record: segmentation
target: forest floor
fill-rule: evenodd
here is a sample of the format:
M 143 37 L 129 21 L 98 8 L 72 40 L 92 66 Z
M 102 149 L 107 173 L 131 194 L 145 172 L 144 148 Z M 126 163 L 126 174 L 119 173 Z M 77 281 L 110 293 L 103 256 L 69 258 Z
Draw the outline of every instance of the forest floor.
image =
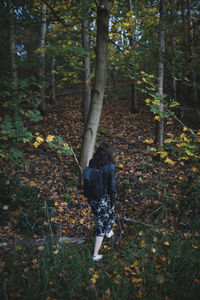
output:
M 156 212 L 163 209 L 163 204 L 160 199 L 170 194 L 176 202 L 182 195 L 181 185 L 184 178 L 184 174 L 189 172 L 189 166 L 171 165 L 154 159 L 153 153 L 147 149 L 153 143 L 154 133 L 154 126 L 153 117 L 147 106 L 141 105 L 138 115 L 131 113 L 131 102 L 126 96 L 126 88 L 115 94 L 108 95 L 104 103 L 97 139 L 97 145 L 104 141 L 110 144 L 113 150 L 116 164 L 116 212 L 120 218 L 137 219 L 141 218 L 148 222 L 152 217 L 157 216 Z M 94 226 L 91 211 L 83 195 L 78 174 L 78 166 L 73 155 L 65 157 L 59 157 L 56 152 L 43 143 L 38 148 L 34 148 L 33 144 L 26 145 L 25 152 L 29 165 L 13 168 L 12 174 L 17 174 L 19 179 L 39 189 L 41 194 L 55 201 L 56 215 L 53 220 L 58 226 L 57 234 L 71 237 L 80 236 L 87 236 Z M 33 130 L 43 136 L 52 135 L 62 136 L 63 140 L 71 146 L 76 156 L 79 158 L 82 141 L 83 132 L 82 101 L 80 92 L 70 89 L 66 94 L 58 98 L 55 106 L 48 106 L 48 112 L 42 121 L 33 126 Z M 15 230 L 16 221 L 14 216 L 11 221 L 1 228 L 1 242 L 23 239 L 21 234 Z M 177 134 L 179 126 L 176 124 L 166 127 L 167 134 Z M 169 214 L 162 217 L 164 223 L 169 222 Z
M 105 100 L 96 145 L 107 141 L 113 149 L 116 166 L 116 205 L 115 210 L 120 219 L 121 229 L 118 222 L 114 229 L 115 235 L 110 240 L 106 238 L 100 250 L 105 255 L 100 262 L 92 263 L 92 255 L 96 226 L 86 199 L 84 198 L 79 176 L 79 168 L 73 155 L 60 156 L 44 142 L 36 149 L 32 142 L 23 147 L 29 164 L 11 168 L 11 174 L 16 175 L 23 182 L 40 191 L 38 197 L 48 197 L 47 204 L 53 204 L 54 214 L 51 218 L 51 224 L 57 224 L 53 237 L 85 238 L 84 244 L 75 246 L 68 240 L 62 246 L 54 240 L 47 241 L 46 244 L 38 244 L 34 247 L 32 243 L 27 247 L 19 242 L 34 240 L 47 237 L 49 230 L 38 232 L 26 230 L 26 222 L 23 226 L 23 233 L 18 225 L 20 212 L 23 208 L 21 202 L 18 209 L 10 213 L 10 218 L 0 229 L 0 244 L 6 243 L 1 249 L 0 267 L 1 299 L 44 299 L 48 300 L 65 299 L 99 299 L 103 300 L 122 299 L 167 300 L 190 300 L 197 299 L 200 284 L 199 267 L 198 198 L 199 187 L 193 180 L 196 175 L 192 172 L 190 163 L 180 164 L 172 152 L 173 162 L 167 163 L 155 157 L 148 147 L 153 145 L 154 131 L 153 116 L 147 107 L 142 105 L 138 114 L 131 113 L 131 105 L 125 88 L 119 93 L 110 93 Z M 58 98 L 55 106 L 48 106 L 48 112 L 42 121 L 32 126 L 34 131 L 45 138 L 49 135 L 60 136 L 72 147 L 75 154 L 79 158 L 83 134 L 82 103 L 80 92 L 69 90 L 66 94 Z M 166 127 L 166 136 L 180 134 L 181 130 L 177 124 L 169 123 Z M 28 203 L 30 215 L 37 216 L 40 207 L 35 206 L 32 200 Z M 49 222 L 44 221 L 42 227 L 49 226 Z M 12 200 L 19 199 L 14 192 Z M 5 205 L 3 209 L 9 210 L 9 205 Z M 6 172 L 3 163 L 1 172 Z M 24 199 L 24 207 L 29 199 Z M 9 178 L 5 185 L 11 184 Z

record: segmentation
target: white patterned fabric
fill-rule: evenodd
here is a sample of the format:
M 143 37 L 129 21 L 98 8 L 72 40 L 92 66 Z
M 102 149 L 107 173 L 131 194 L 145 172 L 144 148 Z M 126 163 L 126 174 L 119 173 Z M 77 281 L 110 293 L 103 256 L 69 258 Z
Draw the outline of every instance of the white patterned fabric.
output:
M 107 194 L 105 194 L 100 200 L 90 199 L 88 199 L 88 201 L 93 213 L 95 216 L 97 220 L 97 236 L 104 236 L 109 233 L 112 229 L 115 219 L 115 214 L 113 210 L 111 210 L 110 199 L 109 195 Z

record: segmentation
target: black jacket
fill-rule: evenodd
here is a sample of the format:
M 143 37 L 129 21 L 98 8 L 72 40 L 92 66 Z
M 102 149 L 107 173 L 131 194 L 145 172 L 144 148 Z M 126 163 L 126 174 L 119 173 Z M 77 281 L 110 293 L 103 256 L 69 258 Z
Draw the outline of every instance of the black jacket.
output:
M 106 165 L 101 169 L 104 169 L 104 176 L 105 192 L 110 196 L 111 202 L 111 206 L 114 206 L 115 202 L 115 165 L 112 163 L 110 163 Z

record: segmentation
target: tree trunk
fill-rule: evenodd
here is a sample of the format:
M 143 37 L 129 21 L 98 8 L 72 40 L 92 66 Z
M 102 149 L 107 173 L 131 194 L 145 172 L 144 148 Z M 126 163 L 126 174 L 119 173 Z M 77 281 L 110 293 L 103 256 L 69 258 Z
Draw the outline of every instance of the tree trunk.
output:
M 45 93 L 45 89 L 44 86 L 42 86 L 45 76 L 45 51 L 44 46 L 45 46 L 46 28 L 46 6 L 45 2 L 42 2 L 42 21 L 41 30 L 40 49 L 41 49 L 40 56 L 40 65 L 39 72 L 41 88 L 40 89 L 40 96 L 41 100 L 39 108 L 40 108 L 41 112 L 46 113 Z
M 87 166 L 93 154 L 96 138 L 98 128 L 101 114 L 102 110 L 103 100 L 105 88 L 106 78 L 107 57 L 108 43 L 108 34 L 109 16 L 109 12 L 110 8 L 109 1 L 102 0 L 97 8 L 97 30 L 96 53 L 96 58 L 95 73 L 94 84 L 93 88 L 92 93 L 91 103 L 84 135 L 82 150 L 81 154 L 80 165 L 82 169 Z
M 52 58 L 51 67 L 51 87 L 50 98 L 50 102 L 53 106 L 55 103 L 55 85 L 56 81 L 55 74 L 55 64 L 56 62 L 55 58 Z
M 188 9 L 189 27 L 189 36 L 190 46 L 191 64 L 191 74 L 192 86 L 194 101 L 195 105 L 197 108 L 199 115 L 200 113 L 198 107 L 198 95 L 196 79 L 195 68 L 194 52 L 193 31 L 192 13 L 192 4 L 191 0 L 188 0 Z
M 159 111 L 161 115 L 164 111 L 163 98 L 162 100 L 163 93 L 163 89 L 164 69 L 164 63 L 165 43 L 165 20 L 164 20 L 166 13 L 166 6 L 167 0 L 161 0 L 160 3 L 160 49 L 159 53 L 158 72 L 158 93 L 160 97 L 160 101 Z M 156 119 L 155 134 L 155 143 L 159 144 L 162 148 L 163 144 L 164 138 L 164 120 L 162 117 L 159 122 Z
M 174 57 L 176 46 L 176 41 L 175 37 L 173 37 L 172 44 L 173 53 L 172 62 L 172 90 L 173 100 L 176 101 L 177 99 L 177 90 L 175 76 L 175 66 Z M 171 8 L 172 6 L 171 10 L 173 21 L 173 26 L 174 28 L 176 23 L 175 20 L 175 0 L 171 0 Z
M 88 22 L 85 16 L 82 22 L 82 44 L 83 48 L 86 52 L 84 56 L 84 76 L 83 81 L 84 79 L 83 88 L 83 111 L 84 123 L 86 127 L 86 125 L 87 119 L 89 111 L 91 100 L 91 87 L 90 68 L 90 52 L 89 54 L 90 48 L 89 32 L 88 27 Z M 87 4 L 88 0 L 84 0 L 84 3 Z
M 135 81 L 132 81 L 131 86 L 132 103 L 132 112 L 134 113 L 138 113 L 138 106 L 137 97 L 137 93 Z
M 137 93 L 135 81 L 132 80 L 131 83 L 131 95 L 132 111 L 134 113 L 138 113 L 137 95 Z M 131 27 L 131 35 L 129 41 L 129 45 L 131 46 L 132 52 L 134 51 L 135 47 L 133 36 L 134 34 L 132 26 Z M 133 11 L 133 4 L 132 0 L 129 0 L 129 10 L 132 11 Z M 135 70 L 134 71 L 135 73 Z
M 11 75 L 13 79 L 14 87 L 17 88 L 17 73 L 16 56 L 16 50 L 15 35 L 14 20 L 14 16 L 13 1 L 11 0 L 8 1 L 9 9 L 9 25 L 10 43 L 10 49 L 11 67 Z

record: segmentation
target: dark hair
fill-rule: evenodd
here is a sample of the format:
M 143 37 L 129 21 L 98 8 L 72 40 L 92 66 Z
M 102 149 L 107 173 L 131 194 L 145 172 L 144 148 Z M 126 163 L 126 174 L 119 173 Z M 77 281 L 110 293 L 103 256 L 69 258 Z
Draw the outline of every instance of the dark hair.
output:
M 92 168 L 101 168 L 105 165 L 109 163 L 114 163 L 114 161 L 113 157 L 112 152 L 108 144 L 106 143 L 102 143 L 98 148 L 93 157 L 90 161 L 89 166 Z

